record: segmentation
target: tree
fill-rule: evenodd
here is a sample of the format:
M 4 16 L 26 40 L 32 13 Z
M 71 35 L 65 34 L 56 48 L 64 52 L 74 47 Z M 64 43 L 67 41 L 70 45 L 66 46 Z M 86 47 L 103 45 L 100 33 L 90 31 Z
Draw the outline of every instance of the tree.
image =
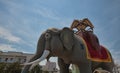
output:
M 0 73 L 5 73 L 5 71 L 6 63 L 0 63 Z
M 42 73 L 41 66 L 39 65 L 35 66 L 30 72 L 31 73 Z
M 0 73 L 21 73 L 22 65 L 21 67 L 20 63 L 14 62 L 16 63 L 0 63 Z
M 9 64 L 6 66 L 6 72 L 9 73 L 21 73 L 22 65 L 21 67 L 20 63 L 16 62 L 15 63 Z

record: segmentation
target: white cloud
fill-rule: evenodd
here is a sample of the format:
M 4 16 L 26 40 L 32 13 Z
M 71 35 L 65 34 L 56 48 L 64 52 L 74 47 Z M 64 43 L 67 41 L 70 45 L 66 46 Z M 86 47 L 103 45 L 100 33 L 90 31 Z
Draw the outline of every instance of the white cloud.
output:
M 40 8 L 36 8 L 34 9 L 33 7 L 33 12 L 38 14 L 39 15 L 43 16 L 44 17 L 56 20 L 59 20 L 59 18 L 56 14 L 55 11 L 49 9 L 44 7 L 38 7 Z
M 113 49 L 111 51 L 112 57 L 115 63 L 115 64 L 119 64 L 120 66 L 120 57 L 119 56 L 120 54 L 119 50 L 117 51 Z
M 34 14 L 40 15 L 40 16 L 51 19 L 58 20 L 59 18 L 54 10 L 50 9 L 47 7 L 45 7 L 41 5 L 37 6 L 33 5 L 28 6 L 30 5 L 24 5 L 24 4 L 13 1 L 8 1 L 10 0 L 6 1 L 3 1 L 1 2 L 5 4 L 7 9 L 11 14 L 15 16 L 15 15 L 18 16 L 20 15 L 18 14 L 25 13 L 31 13 L 32 12 Z
M 119 64 L 120 66 L 120 60 L 119 55 L 113 55 L 113 59 L 115 63 L 115 64 Z
M 15 47 L 14 49 L 11 45 L 1 44 L 0 44 L 0 50 L 3 51 L 17 51 Z
M 19 37 L 15 36 L 8 30 L 2 27 L 0 27 L 0 38 L 10 41 L 10 42 L 14 42 L 19 43 L 21 40 Z

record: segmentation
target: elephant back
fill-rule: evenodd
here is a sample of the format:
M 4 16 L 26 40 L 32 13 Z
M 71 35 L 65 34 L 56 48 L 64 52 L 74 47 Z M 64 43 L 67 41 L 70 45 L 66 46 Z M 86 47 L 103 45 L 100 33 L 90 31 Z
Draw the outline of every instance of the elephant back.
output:
M 80 36 L 79 37 L 82 41 L 84 43 L 87 54 L 87 58 L 91 60 L 91 61 L 104 62 L 111 62 L 111 57 L 109 52 L 104 46 L 100 45 L 99 46 L 99 42 L 97 38 L 93 33 L 89 32 L 83 32 L 85 33 L 81 32 L 77 32 L 76 35 Z

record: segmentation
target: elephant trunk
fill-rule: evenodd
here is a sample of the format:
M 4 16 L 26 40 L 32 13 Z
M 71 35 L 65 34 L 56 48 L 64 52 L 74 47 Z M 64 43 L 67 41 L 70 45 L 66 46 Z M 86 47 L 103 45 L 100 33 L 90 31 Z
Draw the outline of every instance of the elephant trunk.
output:
M 36 64 L 37 62 L 37 64 L 43 60 L 46 59 L 47 55 L 48 56 L 50 52 L 49 50 L 44 50 L 43 55 L 38 59 L 34 61 L 27 63 L 26 63 L 22 65 L 27 65 Z
M 24 71 L 27 71 L 29 69 L 29 71 L 37 65 L 39 64 L 39 62 L 47 58 L 50 52 L 49 49 L 50 51 L 50 40 L 47 38 L 45 38 L 45 34 L 43 34 L 39 40 L 38 42 L 36 54 L 37 58 L 35 59 L 34 59 L 28 63 L 22 64 L 23 65 L 29 66 L 30 67 Z M 21 72 L 24 73 L 25 73 L 25 72 Z M 42 43 L 43 43 L 43 44 L 42 45 Z M 32 64 L 32 65 L 31 66 L 31 64 Z
M 36 54 L 28 61 L 31 62 L 35 60 L 36 60 L 41 57 L 45 49 L 45 36 L 44 38 L 45 34 L 44 32 L 43 35 L 42 33 L 38 41 L 37 46 Z M 21 72 L 22 73 L 28 73 L 29 69 L 31 66 L 32 65 L 25 65 Z

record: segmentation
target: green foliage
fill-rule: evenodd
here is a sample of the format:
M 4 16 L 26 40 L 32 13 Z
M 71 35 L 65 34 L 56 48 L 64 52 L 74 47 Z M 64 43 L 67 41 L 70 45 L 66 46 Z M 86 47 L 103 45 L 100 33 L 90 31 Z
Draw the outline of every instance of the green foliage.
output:
M 0 73 L 4 73 L 4 72 L 6 65 L 5 63 L 0 63 Z
M 17 63 L 10 64 L 5 68 L 8 70 L 5 70 L 9 73 L 20 73 L 21 72 L 21 68 L 22 68 L 19 63 L 15 62 Z
M 41 70 L 39 65 L 35 66 L 29 73 L 42 73 L 42 70 Z
M 0 73 L 21 73 L 22 67 L 20 64 L 21 63 L 16 62 L 14 63 L 0 63 Z M 41 66 L 38 65 L 34 67 L 29 73 L 42 73 Z M 50 73 L 46 71 L 45 71 L 44 73 Z
M 44 71 L 44 73 L 50 73 L 48 71 Z
M 21 69 L 22 69 L 21 65 L 19 63 L 15 62 L 16 63 L 0 63 L 0 73 L 21 73 Z

